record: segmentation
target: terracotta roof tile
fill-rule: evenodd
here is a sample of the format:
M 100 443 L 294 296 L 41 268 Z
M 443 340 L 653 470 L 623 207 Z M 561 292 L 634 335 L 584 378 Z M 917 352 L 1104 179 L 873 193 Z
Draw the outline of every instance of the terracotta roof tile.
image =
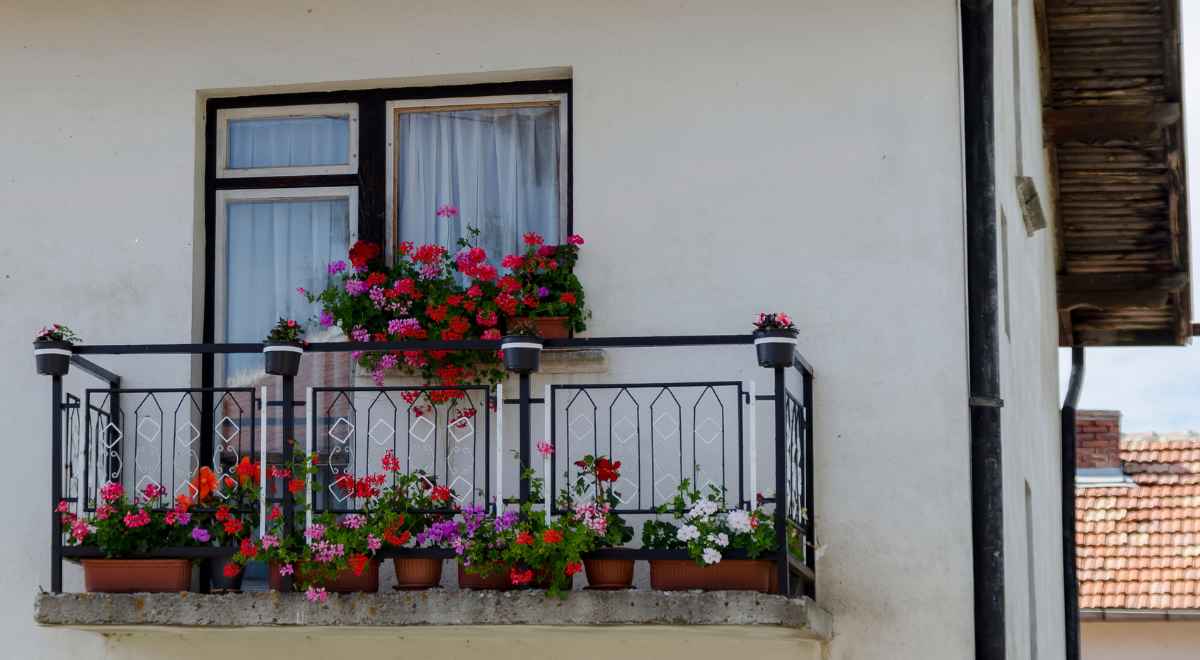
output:
M 1097 487 L 1076 489 L 1076 534 L 1080 608 L 1163 609 L 1200 609 L 1200 434 L 1134 434 L 1121 437 L 1120 455 L 1125 471 L 1136 485 L 1131 487 Z

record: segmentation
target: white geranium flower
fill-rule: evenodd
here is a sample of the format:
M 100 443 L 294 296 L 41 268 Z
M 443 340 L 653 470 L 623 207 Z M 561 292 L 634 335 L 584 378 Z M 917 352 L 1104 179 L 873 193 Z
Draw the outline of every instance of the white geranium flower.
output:
M 698 528 L 692 525 L 684 525 L 677 530 L 676 536 L 678 540 L 686 543 L 698 539 L 700 536 L 700 532 Z
M 728 512 L 727 522 L 732 531 L 736 533 L 747 533 L 752 530 L 751 517 L 748 511 L 739 509 Z
M 702 558 L 705 564 L 715 564 L 720 562 L 722 558 L 721 552 L 713 548 L 706 548 L 703 552 Z
M 728 536 L 724 533 L 715 533 L 708 536 L 708 541 L 722 548 L 727 546 L 729 541 Z

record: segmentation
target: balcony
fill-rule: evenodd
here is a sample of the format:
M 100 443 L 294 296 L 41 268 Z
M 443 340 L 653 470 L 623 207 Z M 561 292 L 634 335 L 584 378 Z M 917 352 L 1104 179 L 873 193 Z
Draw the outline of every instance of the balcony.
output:
M 587 452 L 623 461 L 616 511 L 638 527 L 670 501 L 681 478 L 705 489 L 715 486 L 726 509 L 765 506 L 773 520 L 777 549 L 758 558 L 773 561 L 772 594 L 747 592 L 654 591 L 645 583 L 646 561 L 689 558 L 686 550 L 627 546 L 592 551 L 591 557 L 634 559 L 639 565 L 633 591 L 585 591 L 581 574 L 565 600 L 549 599 L 541 592 L 459 592 L 448 570 L 439 590 L 392 593 L 386 574 L 379 593 L 333 596 L 324 606 L 306 602 L 301 594 L 259 593 L 248 583 L 242 593 L 211 594 L 211 561 L 230 557 L 238 548 L 213 546 L 166 548 L 133 556 L 187 558 L 197 562 L 191 594 L 63 594 L 63 563 L 104 556 L 97 547 L 67 545 L 59 515 L 53 515 L 50 533 L 51 593 L 38 595 L 36 619 L 41 624 L 110 629 L 145 626 L 378 625 L 382 626 L 532 624 L 709 624 L 778 626 L 820 639 L 829 635 L 828 615 L 815 605 L 813 498 L 813 370 L 798 353 L 790 368 L 759 369 L 749 335 L 546 339 L 548 363 L 572 364 L 572 351 L 585 353 L 588 374 L 561 368 L 510 375 L 502 385 L 432 386 L 398 379 L 376 386 L 337 369 L 352 351 L 497 350 L 499 341 L 318 343 L 308 345 L 298 377 L 256 375 L 231 386 L 124 387 L 122 377 L 93 360 L 116 359 L 139 375 L 178 373 L 185 380 L 196 364 L 220 365 L 230 355 L 247 362 L 263 351 L 260 344 L 75 345 L 68 376 L 51 376 L 53 502 L 65 502 L 76 515 L 96 512 L 102 483 L 119 482 L 130 492 L 154 483 L 173 495 L 186 494 L 200 465 L 231 477 L 243 457 L 267 467 L 291 465 L 295 451 L 315 456 L 321 470 L 304 484 L 311 507 L 300 511 L 291 492 L 275 479 L 264 477 L 258 509 L 240 511 L 264 529 L 268 507 L 278 506 L 287 520 L 359 510 L 363 502 L 335 488 L 338 476 L 373 471 L 388 450 L 410 471 L 419 469 L 452 488 L 456 506 L 475 505 L 494 511 L 530 501 L 538 478 L 548 485 L 537 515 L 564 515 L 553 498 L 574 461 Z M 450 548 L 384 547 L 376 558 L 421 557 L 455 560 Z M 551 456 L 541 456 L 534 446 L 545 439 L 556 448 Z M 681 373 L 707 375 L 692 380 L 663 377 Z M 745 557 L 731 548 L 726 559 Z

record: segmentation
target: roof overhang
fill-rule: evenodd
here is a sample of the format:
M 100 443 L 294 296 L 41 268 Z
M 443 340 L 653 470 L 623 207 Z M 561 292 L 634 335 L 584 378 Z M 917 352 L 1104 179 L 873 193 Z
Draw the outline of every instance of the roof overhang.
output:
M 1102 3 L 1073 0 L 1044 0 L 1042 19 L 1043 123 L 1056 212 L 1057 276 L 1060 345 L 1118 346 L 1183 345 L 1191 338 L 1190 269 L 1180 55 L 1179 0 L 1112 0 Z

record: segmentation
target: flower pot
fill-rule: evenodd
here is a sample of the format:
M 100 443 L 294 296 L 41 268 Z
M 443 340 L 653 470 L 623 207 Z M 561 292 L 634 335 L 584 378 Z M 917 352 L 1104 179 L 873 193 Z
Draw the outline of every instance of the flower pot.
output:
M 507 335 L 502 340 L 501 349 L 503 353 L 504 366 L 507 370 L 519 373 L 537 372 L 540 365 L 540 355 L 543 343 L 540 337 L 525 335 Z
M 41 375 L 62 376 L 68 373 L 72 351 L 73 343 L 60 341 L 33 341 L 34 353 L 37 373 Z
M 348 567 L 340 572 L 333 580 L 328 580 L 318 585 L 330 592 L 341 593 L 361 592 L 374 593 L 378 591 L 380 561 L 371 559 L 360 575 L 355 575 L 352 569 Z M 283 576 L 279 575 L 277 564 L 271 563 L 268 568 L 268 584 L 271 590 L 282 591 Z M 293 576 L 293 588 L 297 589 L 305 580 L 304 572 L 298 571 Z
M 138 592 L 159 593 L 188 591 L 191 584 L 192 567 L 190 561 L 185 559 L 83 559 L 85 589 L 89 592 L 112 593 L 133 593 Z
M 295 376 L 298 372 L 301 358 L 303 354 L 303 348 L 300 344 L 288 342 L 265 342 L 263 349 L 266 374 L 282 376 Z
M 508 590 L 512 588 L 509 578 L 507 567 L 497 567 L 492 572 L 485 576 L 472 573 L 466 571 L 461 561 L 458 565 L 458 584 L 460 589 L 485 590 Z
M 244 567 L 240 567 L 238 573 L 232 577 L 227 577 L 224 572 L 226 565 L 236 565 L 231 556 L 216 558 L 211 561 L 211 567 L 210 590 L 213 592 L 237 592 L 241 590 L 244 573 Z
M 650 560 L 650 580 L 652 589 L 668 591 L 677 590 L 746 590 L 773 593 L 778 592 L 777 568 L 775 562 L 764 560 L 737 560 L 727 559 L 712 565 L 700 565 L 690 559 L 686 560 Z
M 588 588 L 601 590 L 631 589 L 634 571 L 634 561 L 630 559 L 583 559 L 588 583 Z
M 419 558 L 393 558 L 398 590 L 420 590 L 436 587 L 440 584 L 443 565 L 443 559 Z
M 797 330 L 756 330 L 753 334 L 759 366 L 769 368 L 786 368 L 792 366 L 797 340 Z
M 511 319 L 508 328 L 523 324 L 532 324 L 538 330 L 538 335 L 544 339 L 560 339 L 569 338 L 570 334 L 569 317 L 563 316 L 556 316 L 552 317 L 520 317 Z

